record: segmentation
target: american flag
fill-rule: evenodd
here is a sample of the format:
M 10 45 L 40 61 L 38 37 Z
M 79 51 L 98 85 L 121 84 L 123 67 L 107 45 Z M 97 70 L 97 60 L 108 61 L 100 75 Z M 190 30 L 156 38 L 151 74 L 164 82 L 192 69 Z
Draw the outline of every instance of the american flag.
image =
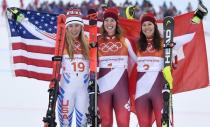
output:
M 52 70 L 52 62 L 51 60 L 54 53 L 55 41 L 47 42 L 45 40 L 41 39 L 32 32 L 27 30 L 22 24 L 8 18 L 8 22 L 10 31 L 11 51 L 12 58 L 13 62 L 13 68 L 15 75 L 16 76 L 20 76 L 42 80 L 46 80 L 47 81 L 51 80 Z M 55 35 L 57 27 L 56 20 L 56 15 L 52 14 L 35 12 L 36 11 L 21 10 L 20 11 L 25 17 L 29 22 L 39 29 L 40 33 L 44 34 L 46 36 L 51 37 L 52 40 L 55 39 Z
M 24 15 L 26 20 L 27 20 L 27 23 L 19 23 L 13 20 L 8 18 L 8 22 L 9 26 L 10 36 L 9 36 L 11 44 L 12 65 L 15 76 L 18 76 L 32 78 L 40 80 L 48 81 L 52 80 L 53 65 L 52 58 L 54 56 L 57 25 L 57 15 L 34 11 L 18 9 L 20 13 Z M 89 28 L 87 24 L 88 24 L 88 20 L 84 18 L 85 28 L 85 33 L 88 37 L 88 32 Z M 99 21 L 97 24 L 98 28 L 101 26 L 102 22 Z

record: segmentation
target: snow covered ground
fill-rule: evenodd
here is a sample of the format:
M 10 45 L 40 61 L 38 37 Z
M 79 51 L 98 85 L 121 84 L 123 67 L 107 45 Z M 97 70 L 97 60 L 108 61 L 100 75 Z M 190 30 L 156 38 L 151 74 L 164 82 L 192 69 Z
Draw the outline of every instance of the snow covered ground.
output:
M 43 126 L 42 119 L 46 112 L 48 101 L 48 91 L 47 93 L 48 86 L 48 82 L 40 81 L 31 79 L 23 78 L 12 77 L 12 72 L 11 74 L 9 47 L 8 34 L 6 26 L 5 18 L 0 17 L 0 91 L 1 89 L 0 96 L 0 127 L 39 127 Z M 175 126 L 178 127 L 206 127 L 210 125 L 210 99 L 209 101 L 210 95 L 210 87 L 198 90 L 180 94 L 175 95 L 173 99 L 174 112 Z M 206 39 L 208 55 L 208 60 L 210 64 L 210 30 L 206 28 L 210 28 L 210 25 L 205 22 L 204 26 L 206 29 Z M 137 119 L 133 113 L 131 116 L 131 120 L 130 127 L 137 127 Z

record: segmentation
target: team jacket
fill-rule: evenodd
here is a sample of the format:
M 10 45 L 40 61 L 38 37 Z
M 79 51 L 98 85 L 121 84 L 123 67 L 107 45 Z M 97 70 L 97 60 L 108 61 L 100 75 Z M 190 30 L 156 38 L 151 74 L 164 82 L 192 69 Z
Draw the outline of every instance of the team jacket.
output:
M 142 51 L 137 51 L 137 71 L 139 72 L 156 71 L 160 71 L 162 70 L 164 61 L 163 56 L 163 50 L 159 50 L 159 51 L 154 49 L 152 45 L 152 42 L 148 42 L 148 46 L 146 50 L 147 51 L 140 52 Z
M 130 41 L 126 38 L 122 37 L 121 39 L 117 39 L 115 36 L 109 37 L 110 36 L 105 37 L 99 36 L 98 39 L 98 48 L 99 66 L 101 68 L 127 68 L 128 64 L 128 55 L 130 55 L 136 62 L 136 56 L 131 46 Z

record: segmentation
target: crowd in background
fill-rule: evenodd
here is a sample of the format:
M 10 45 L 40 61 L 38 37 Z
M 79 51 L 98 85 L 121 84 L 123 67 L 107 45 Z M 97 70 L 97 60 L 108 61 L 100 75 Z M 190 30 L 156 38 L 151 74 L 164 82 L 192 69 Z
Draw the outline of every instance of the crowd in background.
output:
M 79 5 L 80 4 L 75 4 L 72 2 L 65 3 L 61 0 L 58 2 L 54 2 L 56 1 L 49 2 L 48 0 L 41 2 L 38 1 L 40 0 L 31 0 L 32 2 L 28 5 L 24 5 L 24 4 L 23 0 L 20 0 L 20 8 L 31 10 L 34 10 L 44 12 L 52 13 L 56 14 L 65 13 L 68 9 L 73 7 L 76 8 L 80 8 L 83 15 L 86 16 L 87 14 L 87 10 L 91 8 L 94 8 L 99 11 L 98 12 L 100 17 L 102 12 L 103 14 L 103 9 L 106 7 L 118 7 L 121 16 L 122 15 L 123 16 L 125 12 L 125 8 L 129 6 L 135 6 L 135 18 L 138 19 L 142 14 L 143 13 L 147 12 L 151 12 L 155 14 L 157 18 L 157 19 L 161 19 L 166 16 L 173 16 L 181 14 L 182 12 L 176 8 L 173 4 L 173 2 L 170 2 L 169 7 L 164 0 L 162 6 L 159 6 L 159 10 L 155 10 L 153 4 L 150 0 L 144 0 L 140 3 L 139 4 L 138 0 L 134 4 L 128 0 L 125 0 L 125 2 L 117 6 L 114 0 L 107 0 L 109 1 L 101 0 L 97 0 L 99 1 L 94 0 L 84 1 Z M 4 13 L 7 7 L 7 0 L 2 0 L 2 4 L 1 2 L 2 8 L 2 14 Z M 190 2 L 189 2 L 187 8 L 186 6 L 186 11 L 188 12 L 192 11 L 192 6 Z M 100 4 L 95 4 L 95 3 L 99 3 Z

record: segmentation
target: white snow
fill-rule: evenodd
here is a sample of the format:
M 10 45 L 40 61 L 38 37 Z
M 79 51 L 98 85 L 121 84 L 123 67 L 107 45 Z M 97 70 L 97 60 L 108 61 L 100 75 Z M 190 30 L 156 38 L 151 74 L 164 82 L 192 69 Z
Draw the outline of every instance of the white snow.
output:
M 1 127 L 39 127 L 43 126 L 42 119 L 46 112 L 48 101 L 48 91 L 47 93 L 48 86 L 48 82 L 40 81 L 32 79 L 22 78 L 13 77 L 11 72 L 9 48 L 8 35 L 5 18 L 0 17 L 0 74 L 0 124 Z M 209 101 L 210 95 L 210 87 L 202 89 L 193 91 L 180 94 L 173 95 L 174 117 L 176 127 L 206 127 L 210 125 L 210 99 Z M 204 24 L 206 38 L 206 42 L 208 54 L 208 61 L 210 61 L 210 34 L 209 25 L 206 21 Z M 133 113 L 131 116 L 131 122 L 130 127 L 137 127 L 137 122 L 136 118 Z M 116 127 L 116 121 L 114 126 Z

